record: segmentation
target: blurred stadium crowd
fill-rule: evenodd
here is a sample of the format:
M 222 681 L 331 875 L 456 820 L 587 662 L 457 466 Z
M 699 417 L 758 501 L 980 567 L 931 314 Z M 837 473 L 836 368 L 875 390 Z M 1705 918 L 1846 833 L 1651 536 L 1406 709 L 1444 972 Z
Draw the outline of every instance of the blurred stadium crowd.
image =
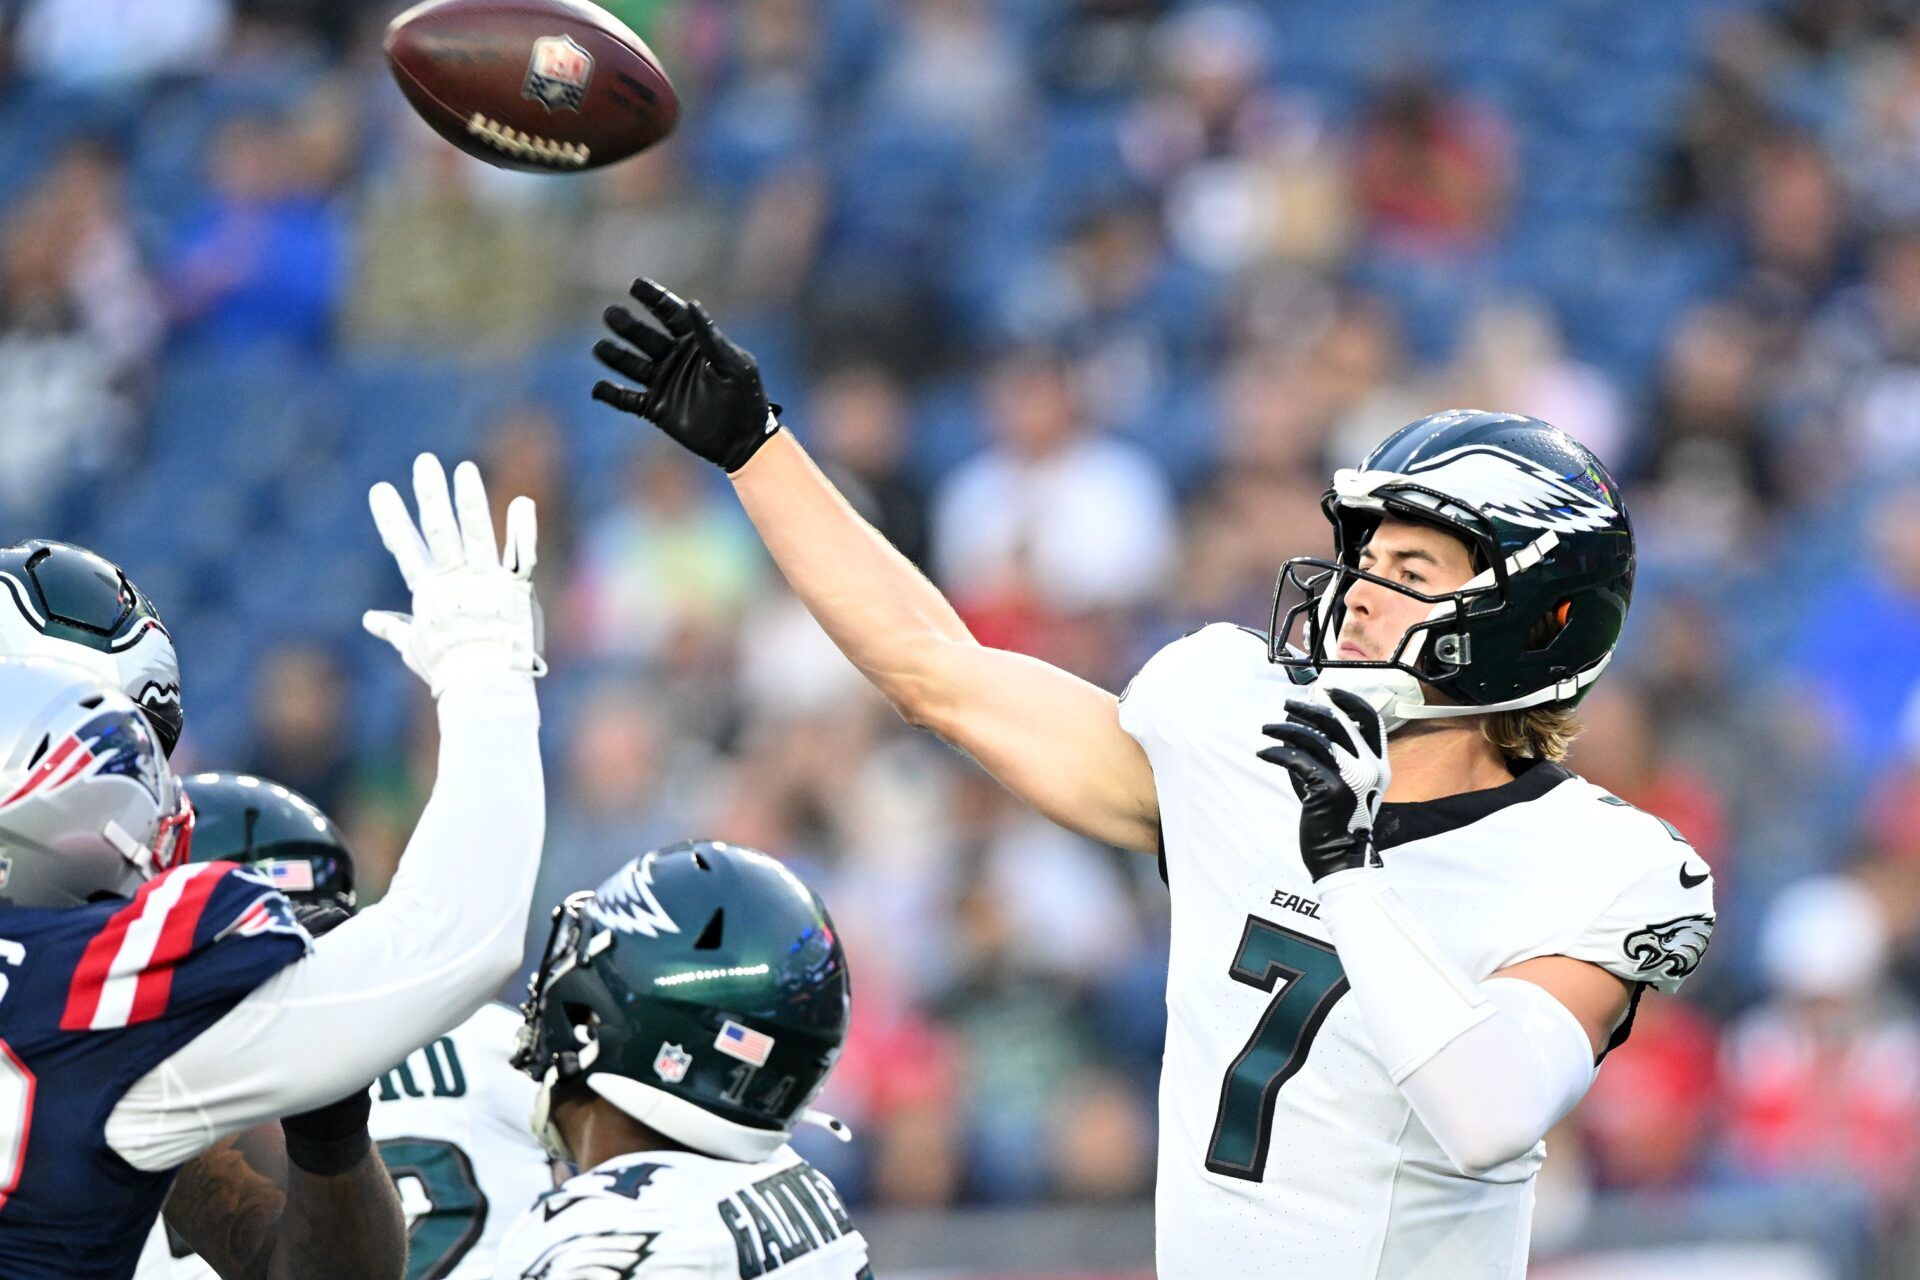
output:
M 924 1205 L 1130 1198 L 1151 1186 L 1166 900 L 1152 863 L 1089 845 L 1022 811 L 968 763 L 897 723 L 786 596 L 722 482 L 587 400 L 594 315 L 642 271 L 700 298 L 762 362 L 789 421 L 879 526 L 953 594 L 982 641 L 1038 653 L 1117 690 L 1154 647 L 1212 618 L 1261 625 L 1281 558 L 1328 545 L 1317 497 L 1331 469 L 1420 413 L 1460 403 L 1539 414 L 1593 445 L 1625 481 L 1644 563 L 1624 656 L 1588 703 L 1575 767 L 1682 829 L 1716 869 L 1723 921 L 1710 961 L 1679 1002 L 1653 1000 L 1554 1147 L 1538 1235 L 1550 1247 L 1603 1192 L 1709 1206 L 1817 1203 L 1841 1249 L 1903 1235 L 1920 1205 L 1920 404 L 1920 23 L 1897 0 L 1308 0 L 1238 5 L 1140 0 L 642 0 L 611 5 L 659 49 L 688 104 L 678 137 L 635 163 L 565 181 L 490 171 L 445 146 L 407 113 L 377 54 L 389 7 L 324 0 L 9 0 L 0 138 L 0 504 L 9 537 L 65 536 L 122 562 L 169 619 L 182 653 L 191 763 L 256 769 L 304 790 L 345 822 L 378 889 L 420 802 L 425 720 L 396 664 L 356 631 L 361 608 L 394 604 L 363 497 L 421 447 L 482 460 L 493 493 L 540 501 L 552 825 L 540 901 L 588 885 L 650 843 L 701 832 L 780 852 L 820 884 L 854 952 L 854 1036 L 828 1100 L 863 1140 L 820 1159 L 863 1203 Z

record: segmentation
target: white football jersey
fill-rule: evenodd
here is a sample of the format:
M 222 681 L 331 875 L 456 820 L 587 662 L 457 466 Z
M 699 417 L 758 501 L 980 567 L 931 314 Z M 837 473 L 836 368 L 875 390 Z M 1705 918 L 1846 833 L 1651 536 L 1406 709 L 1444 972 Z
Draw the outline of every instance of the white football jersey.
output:
M 1505 1278 L 1525 1275 L 1534 1182 L 1545 1144 L 1478 1179 L 1457 1173 L 1380 1063 L 1319 916 L 1314 887 L 1298 855 L 1299 806 L 1283 770 L 1258 759 L 1264 724 L 1285 718 L 1284 701 L 1303 692 L 1290 671 L 1267 661 L 1265 635 L 1220 623 L 1199 630 L 1155 654 L 1121 697 L 1120 723 L 1146 750 L 1155 778 L 1172 915 L 1156 1214 L 1159 1276 L 1349 1280 L 1362 1277 Z M 1707 869 L 1673 829 L 1556 765 L 1538 764 L 1503 786 L 1426 803 L 1384 805 L 1375 832 L 1388 881 L 1451 957 L 1476 981 L 1533 956 L 1564 955 L 1591 962 L 1634 984 L 1672 992 L 1701 959 L 1714 919 Z
M 416 1051 L 376 1081 L 369 1130 L 395 1180 L 409 1228 L 408 1280 L 490 1280 L 503 1236 L 522 1211 L 554 1184 L 551 1161 L 529 1128 L 536 1090 L 533 1080 L 509 1066 L 521 1018 L 504 1005 L 489 1004 L 445 1036 Z M 168 1261 L 162 1223 L 143 1258 L 135 1280 L 216 1280 L 216 1273 L 195 1254 Z
M 767 1275 L 784 1280 L 873 1280 L 865 1243 L 830 1180 L 785 1146 L 758 1163 L 729 1161 L 683 1151 L 650 1151 L 616 1157 L 571 1179 L 541 1198 L 511 1229 L 501 1249 L 496 1280 L 750 1280 Z

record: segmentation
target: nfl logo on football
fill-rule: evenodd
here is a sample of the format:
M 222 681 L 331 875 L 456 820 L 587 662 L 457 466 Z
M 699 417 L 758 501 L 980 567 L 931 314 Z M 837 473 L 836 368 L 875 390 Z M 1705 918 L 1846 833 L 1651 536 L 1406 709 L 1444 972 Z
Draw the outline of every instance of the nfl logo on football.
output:
M 585 49 L 567 35 L 540 37 L 533 44 L 523 96 L 539 101 L 549 110 L 561 108 L 578 111 L 592 74 L 593 58 Z
M 677 1083 L 683 1080 L 691 1063 L 691 1055 L 678 1045 L 663 1043 L 656 1057 L 653 1068 L 657 1075 L 663 1080 L 670 1083 Z

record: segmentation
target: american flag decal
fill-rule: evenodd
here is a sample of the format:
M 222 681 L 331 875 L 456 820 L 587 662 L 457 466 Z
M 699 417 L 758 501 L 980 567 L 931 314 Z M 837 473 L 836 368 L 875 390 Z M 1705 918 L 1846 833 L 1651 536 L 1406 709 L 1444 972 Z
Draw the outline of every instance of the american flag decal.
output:
M 315 887 L 313 868 L 311 864 L 303 860 L 272 860 L 259 865 L 276 888 L 285 893 L 311 892 Z
M 756 1067 L 765 1066 L 775 1042 L 774 1038 L 731 1021 L 727 1021 L 723 1025 L 715 1041 L 715 1047 L 720 1051 Z

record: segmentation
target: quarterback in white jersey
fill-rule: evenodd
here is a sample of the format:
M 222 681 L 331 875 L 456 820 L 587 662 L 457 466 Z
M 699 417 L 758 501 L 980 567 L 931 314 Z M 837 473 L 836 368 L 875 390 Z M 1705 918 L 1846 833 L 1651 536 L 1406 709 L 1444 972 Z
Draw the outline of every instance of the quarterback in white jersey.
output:
M 395 1184 L 407 1227 L 406 1280 L 489 1280 L 506 1225 L 554 1183 L 553 1164 L 528 1127 L 536 1092 L 533 1083 L 511 1066 L 521 1019 L 506 1006 L 490 1002 L 468 1019 L 379 1075 L 362 1104 L 366 1130 Z M 357 903 L 353 854 L 338 827 L 312 802 L 287 787 L 249 774 L 201 773 L 187 779 L 197 810 L 194 860 L 232 862 L 251 868 L 281 887 L 310 928 L 321 932 L 351 917 Z M 180 1233 L 203 1239 L 218 1234 L 216 1220 L 236 1205 L 272 1199 L 283 1184 L 270 1131 L 236 1145 L 243 1159 L 218 1165 L 223 1182 L 249 1181 L 248 1190 L 215 1184 L 211 1175 L 183 1174 L 135 1280 L 213 1280 L 218 1270 L 188 1247 Z
M 1422 1063 L 1384 1061 L 1331 938 L 1318 891 L 1299 862 L 1256 833 L 1289 833 L 1300 821 L 1300 803 L 1255 753 L 1266 743 L 1243 709 L 1280 706 L 1305 692 L 1267 658 L 1265 636 L 1217 623 L 1169 646 L 1148 662 L 1121 702 L 1121 719 L 1155 765 L 1172 907 L 1168 1035 L 1160 1091 L 1157 1240 L 1163 1275 L 1506 1276 L 1524 1273 L 1534 1177 L 1545 1155 L 1538 1140 L 1456 1160 L 1428 1129 L 1398 1082 Z M 1503 785 L 1426 802 L 1382 804 L 1375 829 L 1380 875 L 1445 960 L 1473 984 L 1535 957 L 1564 956 L 1594 964 L 1626 983 L 1671 992 L 1698 961 L 1713 920 L 1705 867 L 1666 826 L 1552 763 L 1539 762 Z M 1571 1018 L 1543 1026 L 1584 1066 L 1594 1053 Z
M 1173 904 L 1157 1211 L 1161 1277 L 1518 1277 L 1526 1271 L 1532 1187 L 1545 1133 L 1585 1094 L 1600 1058 L 1625 1036 L 1644 990 L 1673 990 L 1699 962 L 1714 924 L 1708 873 L 1676 833 L 1581 781 L 1559 764 L 1578 726 L 1574 708 L 1609 663 L 1626 617 L 1634 575 L 1633 532 L 1615 482 L 1589 450 L 1543 421 L 1510 414 L 1450 410 L 1407 425 L 1334 480 L 1323 505 L 1335 531 L 1335 557 L 1294 559 L 1282 571 L 1270 635 L 1208 627 L 1153 657 L 1122 699 L 1037 660 L 980 646 L 952 606 L 838 494 L 772 412 L 752 356 L 722 336 L 698 307 L 642 280 L 632 290 L 664 332 L 615 307 L 595 356 L 644 390 L 601 382 L 593 394 L 722 467 L 789 584 L 840 648 L 906 718 L 963 750 L 1038 811 L 1089 838 L 1163 857 Z
M 841 1049 L 850 1005 L 845 954 L 821 900 L 786 869 L 763 853 L 703 840 L 646 853 L 593 892 L 573 895 L 555 913 L 554 931 L 528 998 L 519 1064 L 539 1085 L 534 1121 L 549 1149 L 583 1171 L 536 1202 L 507 1235 L 495 1274 L 503 1280 L 786 1280 L 871 1280 L 865 1245 L 830 1180 L 795 1154 L 786 1142 L 797 1121 L 836 1123 L 808 1109 Z

